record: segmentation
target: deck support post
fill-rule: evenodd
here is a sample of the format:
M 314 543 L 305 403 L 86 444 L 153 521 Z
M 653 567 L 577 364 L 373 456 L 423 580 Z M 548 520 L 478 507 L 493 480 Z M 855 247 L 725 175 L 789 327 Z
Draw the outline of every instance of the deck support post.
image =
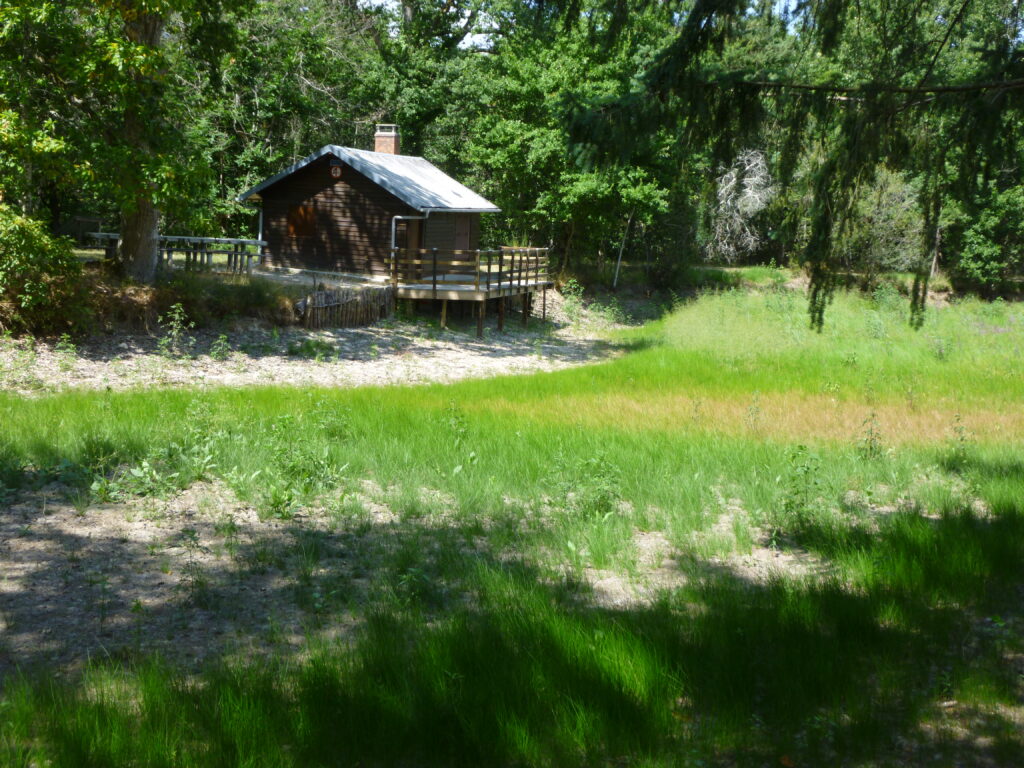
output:
M 529 309 L 529 293 L 524 293 L 522 296 L 522 323 L 524 328 L 528 327 Z
M 443 298 L 441 308 L 441 320 L 440 325 L 442 329 L 447 329 L 447 316 L 448 300 Z
M 498 316 L 497 325 L 499 333 L 504 331 L 504 327 L 506 304 L 506 297 L 499 297 L 497 301 Z
M 484 299 L 479 302 L 479 308 L 477 322 L 477 338 L 483 339 L 483 329 L 486 306 L 486 299 Z
M 546 321 L 546 297 L 547 287 L 545 286 L 542 290 L 542 321 Z

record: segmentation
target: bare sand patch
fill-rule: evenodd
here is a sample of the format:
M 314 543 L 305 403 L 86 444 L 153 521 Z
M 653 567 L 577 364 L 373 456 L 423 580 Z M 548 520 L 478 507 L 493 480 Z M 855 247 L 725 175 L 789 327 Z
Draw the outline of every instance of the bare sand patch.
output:
M 598 335 L 575 327 L 533 321 L 527 330 L 510 320 L 504 333 L 488 326 L 484 340 L 468 330 L 444 330 L 423 319 L 408 322 L 388 321 L 371 327 L 309 331 L 297 328 L 276 329 L 253 321 L 239 321 L 219 329 L 198 331 L 187 338 L 187 355 L 164 355 L 158 335 L 121 333 L 93 336 L 70 345 L 52 341 L 37 341 L 30 338 L 0 341 L 0 388 L 29 396 L 71 389 L 129 390 L 156 387 L 199 387 L 276 385 L 346 387 L 427 383 L 558 370 L 606 359 L 618 352 Z

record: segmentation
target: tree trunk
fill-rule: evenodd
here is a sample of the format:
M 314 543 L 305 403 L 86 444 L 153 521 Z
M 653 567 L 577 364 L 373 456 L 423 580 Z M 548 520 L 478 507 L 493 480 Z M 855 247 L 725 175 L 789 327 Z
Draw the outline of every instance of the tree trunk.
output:
M 135 169 L 129 169 L 130 176 L 126 181 L 135 192 L 134 200 L 122 208 L 120 254 L 128 275 L 139 283 L 152 283 L 155 279 L 159 253 L 158 235 L 159 212 L 154 201 L 154 188 L 149 179 Z M 153 116 L 151 112 L 155 107 L 154 91 L 155 85 L 145 73 L 137 72 L 135 76 L 136 99 L 126 107 L 124 128 L 126 141 L 133 148 L 138 162 L 153 152 L 150 140 Z M 163 17 L 157 14 L 142 11 L 126 16 L 124 35 L 133 43 L 155 49 L 160 47 L 164 23 Z
M 624 249 L 627 243 L 630 228 L 635 211 L 635 208 L 630 211 L 624 232 L 622 241 L 619 249 L 614 277 L 612 285 L 613 290 L 617 290 L 617 284 L 619 276 Z
M 159 253 L 158 229 L 159 221 L 159 213 L 150 196 L 139 196 L 133 209 L 122 212 L 120 235 L 121 256 L 129 277 L 140 283 L 152 283 L 155 279 Z
M 564 252 L 559 271 L 560 281 L 566 278 L 572 259 L 573 242 L 575 233 L 575 219 L 571 219 L 567 227 L 563 226 L 563 230 L 568 229 L 564 247 Z

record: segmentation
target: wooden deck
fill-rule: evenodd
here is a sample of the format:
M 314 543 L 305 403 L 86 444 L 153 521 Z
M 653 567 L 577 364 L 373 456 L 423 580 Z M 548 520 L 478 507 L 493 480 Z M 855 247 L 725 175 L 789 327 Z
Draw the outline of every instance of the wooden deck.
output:
M 547 248 L 503 248 L 502 249 L 465 251 L 433 249 L 396 249 L 390 256 L 390 278 L 398 298 L 479 301 L 500 297 L 519 296 L 542 290 L 552 285 L 548 275 L 548 261 Z
M 478 336 L 482 336 L 483 321 L 488 300 L 498 299 L 498 317 L 499 331 L 504 325 L 505 305 L 508 297 L 519 296 L 522 300 L 522 315 L 524 323 L 528 322 L 533 294 L 539 291 L 543 294 L 542 314 L 546 316 L 546 289 L 553 285 L 548 274 L 548 253 L 546 248 L 501 248 L 488 250 L 394 249 L 390 255 L 389 274 L 397 299 L 442 300 L 442 326 L 446 324 L 447 301 L 474 301 L 479 303 L 477 322 Z

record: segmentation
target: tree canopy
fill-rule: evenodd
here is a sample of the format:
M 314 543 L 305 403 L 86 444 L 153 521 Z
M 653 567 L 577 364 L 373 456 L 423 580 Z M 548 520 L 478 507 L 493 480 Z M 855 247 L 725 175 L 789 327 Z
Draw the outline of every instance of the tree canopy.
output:
M 735 0 L 554 0 L 413 0 L 385 3 L 342 0 L 107 0 L 101 3 L 12 0 L 0 8 L 0 183 L 5 202 L 61 231 L 74 215 L 93 214 L 121 228 L 130 273 L 146 281 L 156 234 L 254 234 L 255 214 L 233 200 L 239 192 L 326 143 L 369 147 L 375 121 L 400 123 L 405 151 L 423 155 L 496 202 L 504 212 L 486 221 L 488 240 L 551 246 L 566 270 L 605 271 L 611 254 L 624 248 L 629 262 L 645 264 L 651 280 L 668 284 L 684 266 L 708 257 L 803 264 L 811 277 L 811 320 L 820 327 L 838 270 L 902 269 L 917 274 L 914 319 L 919 322 L 929 274 L 936 260 L 968 285 L 993 289 L 1024 268 L 1020 191 L 1022 65 L 1020 16 L 1013 0 L 825 0 L 742 3 Z M 721 180 L 745 190 L 744 167 L 755 167 L 768 194 L 758 205 L 727 209 Z M 735 251 L 721 238 L 744 233 L 747 245 Z

